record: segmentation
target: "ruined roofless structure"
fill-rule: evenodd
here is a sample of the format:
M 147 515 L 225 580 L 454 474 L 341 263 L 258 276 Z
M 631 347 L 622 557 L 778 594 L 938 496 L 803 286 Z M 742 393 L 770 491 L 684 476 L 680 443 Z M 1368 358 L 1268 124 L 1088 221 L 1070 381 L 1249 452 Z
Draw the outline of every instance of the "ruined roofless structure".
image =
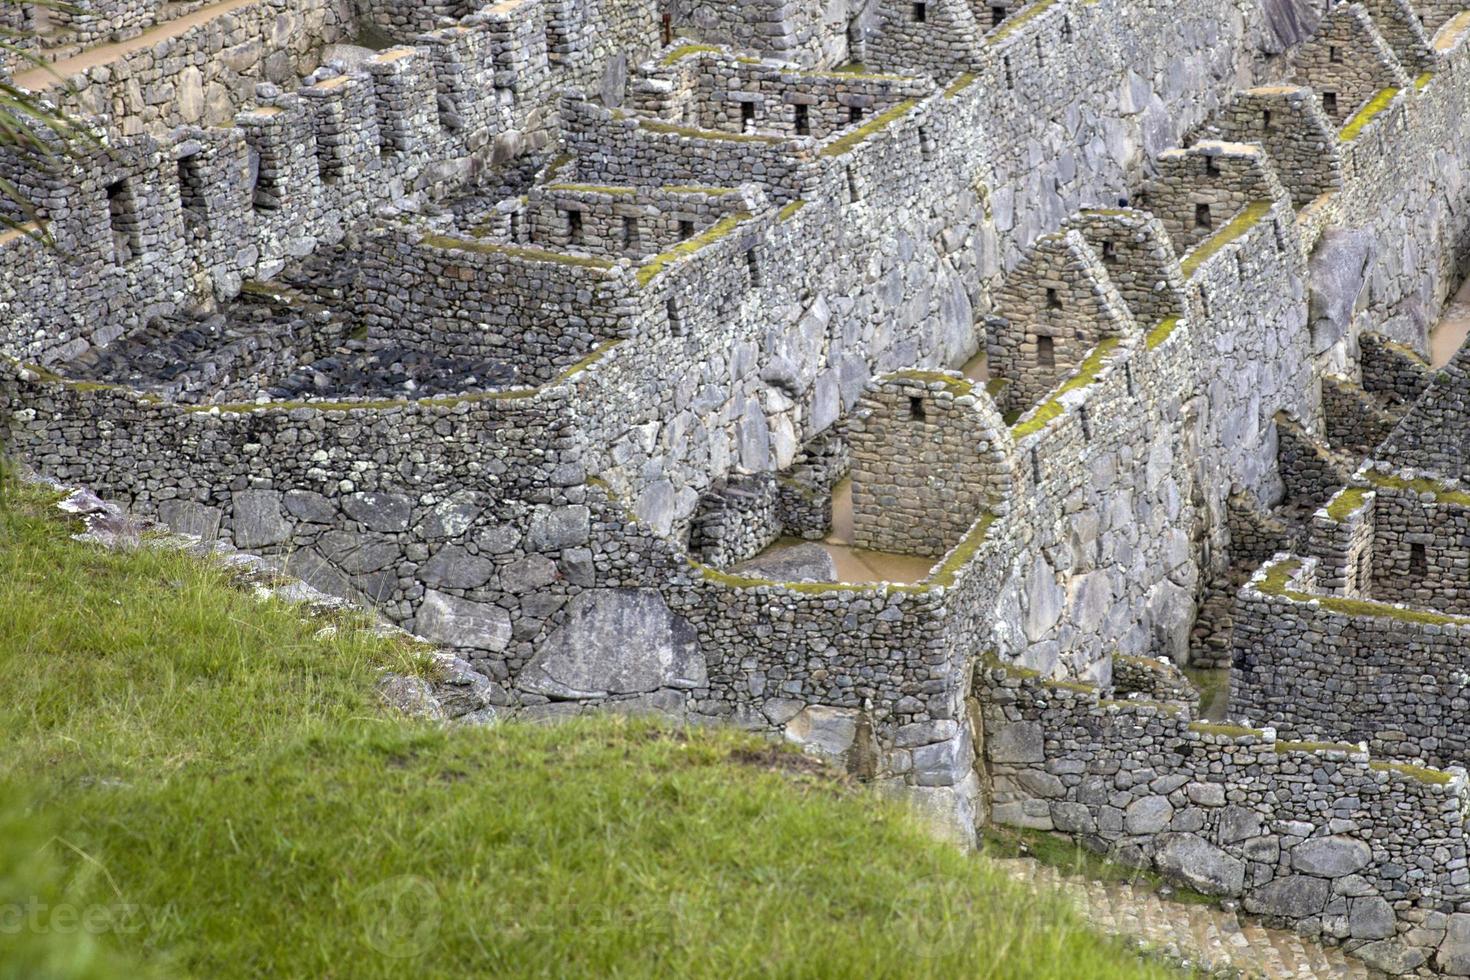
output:
M 1056 831 L 1344 948 L 1385 972 L 1470 976 L 1470 783 L 1470 487 L 1470 353 L 1430 370 L 1426 332 L 1463 276 L 1470 237 L 1470 10 L 1448 0 L 1038 0 L 1030 2 L 511 0 L 486 6 L 402 0 L 236 0 L 216 5 L 108 0 L 61 12 L 15 8 L 74 91 L 23 65 L 15 77 L 91 118 L 105 142 L 43 169 L 3 157 L 0 171 L 33 201 L 56 247 L 17 231 L 0 237 L 0 399 L 7 452 L 49 477 L 84 485 L 181 530 L 282 559 L 292 575 L 366 605 L 455 653 L 457 669 L 433 691 L 444 713 L 468 722 L 565 716 L 608 707 L 730 723 L 801 743 L 898 792 L 961 838 L 988 821 Z M 1166 659 L 1230 672 L 1229 723 L 1201 721 L 1198 694 Z

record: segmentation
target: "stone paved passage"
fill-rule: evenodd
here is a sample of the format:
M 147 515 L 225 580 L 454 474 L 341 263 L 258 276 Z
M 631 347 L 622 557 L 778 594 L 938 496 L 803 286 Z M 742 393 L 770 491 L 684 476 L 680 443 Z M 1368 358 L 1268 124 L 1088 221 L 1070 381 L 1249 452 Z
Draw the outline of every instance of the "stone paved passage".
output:
M 1043 887 L 1056 887 L 1072 900 L 1088 924 L 1099 932 L 1135 941 L 1152 952 L 1198 968 L 1205 974 L 1279 980 L 1315 980 L 1319 978 L 1367 978 L 1381 976 L 1337 948 L 1320 945 L 1289 932 L 1266 928 L 1218 907 L 1166 901 L 1149 892 L 1118 882 L 1105 883 L 1067 875 L 1032 858 L 995 859 L 1011 877 Z

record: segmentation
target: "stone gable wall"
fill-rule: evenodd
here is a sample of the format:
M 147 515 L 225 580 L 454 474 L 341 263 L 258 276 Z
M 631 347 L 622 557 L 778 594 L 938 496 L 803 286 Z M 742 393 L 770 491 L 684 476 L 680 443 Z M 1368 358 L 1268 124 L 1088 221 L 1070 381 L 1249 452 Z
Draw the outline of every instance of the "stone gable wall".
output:
M 1470 897 L 1464 821 L 1470 800 L 1464 769 L 1442 772 L 1384 765 L 1359 746 L 1287 742 L 1276 731 L 1192 723 L 1173 706 L 1101 700 L 1095 688 L 1050 684 L 1004 669 L 981 669 L 975 686 L 984 728 L 984 761 L 994 801 L 992 816 L 999 823 L 1061 832 L 1130 864 L 1146 866 L 1205 894 L 1240 898 L 1243 908 L 1311 935 L 1342 942 L 1356 955 L 1397 972 L 1439 956 L 1442 962 L 1464 952 L 1462 930 L 1433 909 L 1456 906 Z
M 1291 572 L 1284 591 L 1262 588 L 1263 573 L 1240 591 L 1235 605 L 1231 710 L 1258 723 L 1274 725 L 1287 737 L 1362 740 L 1384 756 L 1400 759 L 1420 758 L 1434 765 L 1462 764 L 1470 755 L 1463 726 L 1458 723 L 1463 704 L 1462 682 L 1467 666 L 1464 651 L 1470 621 L 1441 616 L 1426 620 L 1423 613 L 1383 603 L 1342 606 L 1310 601 L 1320 593 L 1317 559 L 1277 557 L 1264 571 Z M 1375 582 L 1384 572 L 1374 556 Z

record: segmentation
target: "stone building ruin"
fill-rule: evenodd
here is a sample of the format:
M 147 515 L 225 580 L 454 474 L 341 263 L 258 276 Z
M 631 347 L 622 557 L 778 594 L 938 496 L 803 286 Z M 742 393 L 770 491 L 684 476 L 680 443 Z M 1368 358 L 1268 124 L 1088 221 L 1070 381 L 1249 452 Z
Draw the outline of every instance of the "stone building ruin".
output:
M 1465 853 L 1470 504 L 1464 484 L 1470 354 L 1431 369 L 1427 333 L 1467 271 L 1470 11 L 1448 0 L 1039 0 L 1016 2 L 513 0 L 487 5 L 385 0 L 232 0 L 228 5 L 91 2 L 61 21 L 25 11 L 70 91 L 19 65 L 14 77 L 90 117 L 105 142 L 47 169 L 0 157 L 0 173 L 29 195 L 55 248 L 20 230 L 0 236 L 0 394 L 6 451 L 51 477 L 88 486 L 182 530 L 285 559 L 291 572 L 450 647 L 467 664 L 453 702 L 466 720 L 559 717 L 610 706 L 736 724 L 821 749 L 967 836 L 988 821 L 1060 832 L 1335 944 L 1389 973 L 1470 976 L 1470 854 Z M 1161 658 L 1230 672 L 1229 718 L 1203 720 L 1200 696 Z

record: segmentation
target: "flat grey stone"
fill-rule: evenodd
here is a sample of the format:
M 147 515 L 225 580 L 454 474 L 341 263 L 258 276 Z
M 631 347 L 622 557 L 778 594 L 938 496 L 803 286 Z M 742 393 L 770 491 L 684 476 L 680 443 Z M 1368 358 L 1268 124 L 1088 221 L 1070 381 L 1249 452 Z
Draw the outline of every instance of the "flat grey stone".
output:
M 510 640 L 512 631 L 509 613 L 499 606 L 459 598 L 430 589 L 426 593 L 415 622 L 415 631 L 424 638 L 447 646 L 464 647 L 495 653 L 504 651 Z
M 517 679 L 517 686 L 524 690 L 556 698 L 569 699 L 649 692 L 660 688 L 697 689 L 707 685 L 706 668 L 696 632 L 687 621 L 671 612 L 657 591 L 633 589 L 596 589 L 581 593 L 568 604 L 564 623 L 547 638 Z

